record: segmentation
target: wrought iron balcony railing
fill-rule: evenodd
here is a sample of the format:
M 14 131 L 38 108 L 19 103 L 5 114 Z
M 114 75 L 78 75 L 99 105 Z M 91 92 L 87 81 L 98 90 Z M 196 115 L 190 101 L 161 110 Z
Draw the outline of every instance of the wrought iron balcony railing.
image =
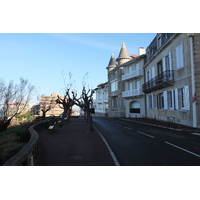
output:
M 167 70 L 165 71 L 154 78 L 150 80 L 142 85 L 142 91 L 145 93 L 147 93 L 157 90 L 167 87 L 168 87 L 174 84 L 174 70 Z

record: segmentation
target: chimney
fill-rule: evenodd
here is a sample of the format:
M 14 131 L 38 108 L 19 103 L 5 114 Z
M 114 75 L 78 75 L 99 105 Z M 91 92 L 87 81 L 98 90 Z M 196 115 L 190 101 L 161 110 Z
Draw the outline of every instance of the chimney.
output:
M 139 56 L 145 54 L 145 49 L 142 47 L 141 46 L 138 50 L 138 54 Z

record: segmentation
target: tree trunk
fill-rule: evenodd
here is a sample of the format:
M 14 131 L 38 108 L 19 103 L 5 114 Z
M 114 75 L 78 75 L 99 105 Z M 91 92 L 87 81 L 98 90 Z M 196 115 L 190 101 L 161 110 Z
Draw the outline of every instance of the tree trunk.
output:
M 42 119 L 44 120 L 46 116 L 46 112 L 42 110 Z
M 60 124 L 61 128 L 62 127 L 64 123 L 64 118 L 66 117 L 68 110 L 65 111 L 64 109 L 64 112 L 63 112 Z
M 8 126 L 10 125 L 11 119 L 8 120 L 1 123 L 0 124 L 0 132 L 6 131 Z
M 67 115 L 67 122 L 68 124 L 70 120 L 71 110 L 71 109 L 69 109 Z
M 93 132 L 94 130 L 92 122 L 92 114 L 89 112 L 87 112 L 87 122 L 89 122 L 89 130 Z

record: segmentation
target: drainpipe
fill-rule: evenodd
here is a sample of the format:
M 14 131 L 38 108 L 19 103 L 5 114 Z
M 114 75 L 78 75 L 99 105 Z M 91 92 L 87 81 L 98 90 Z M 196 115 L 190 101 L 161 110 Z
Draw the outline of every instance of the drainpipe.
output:
M 193 51 L 193 39 L 194 33 L 189 33 L 188 36 L 190 40 L 190 47 L 191 63 L 191 82 L 192 90 L 192 94 L 194 97 L 196 92 L 195 87 L 194 72 L 194 66 Z M 197 122 L 196 107 L 196 100 L 192 103 L 192 107 L 193 123 L 193 127 L 196 128 L 197 126 Z

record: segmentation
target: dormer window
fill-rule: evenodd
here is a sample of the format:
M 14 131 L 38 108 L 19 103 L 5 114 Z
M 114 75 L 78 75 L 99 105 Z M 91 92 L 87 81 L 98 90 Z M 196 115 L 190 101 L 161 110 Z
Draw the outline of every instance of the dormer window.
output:
M 161 48 L 161 36 L 160 34 L 157 38 L 157 49 Z

